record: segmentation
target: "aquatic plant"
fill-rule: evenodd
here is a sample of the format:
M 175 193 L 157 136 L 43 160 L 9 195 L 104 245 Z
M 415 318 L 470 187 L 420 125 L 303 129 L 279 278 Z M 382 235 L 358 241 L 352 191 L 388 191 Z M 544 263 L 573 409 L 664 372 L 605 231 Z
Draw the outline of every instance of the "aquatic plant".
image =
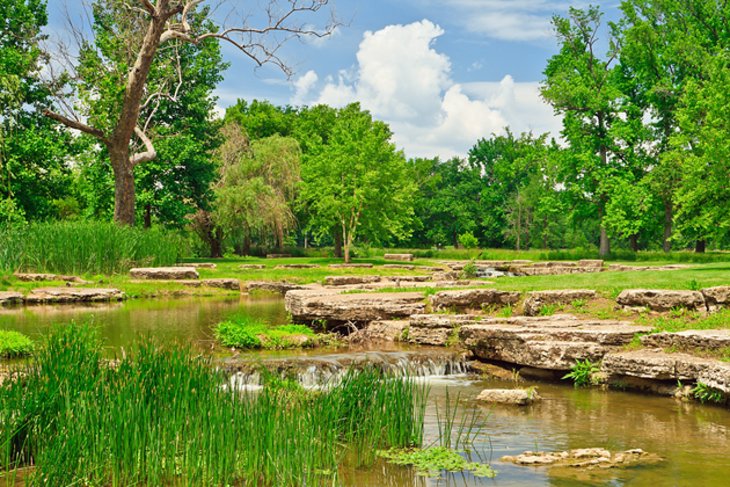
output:
M 16 331 L 0 330 L 0 358 L 15 358 L 27 356 L 31 354 L 34 345 L 32 340 L 28 337 Z
M 112 274 L 128 271 L 131 266 L 161 266 L 175 264 L 187 251 L 183 239 L 173 233 L 159 229 L 144 229 L 119 225 L 109 222 L 39 222 L 28 225 L 16 226 L 0 226 L 0 269 L 8 272 L 21 271 L 49 272 L 69 274 Z
M 399 465 L 409 465 L 414 467 L 418 475 L 433 477 L 438 477 L 441 471 L 456 472 L 469 471 L 473 476 L 492 478 L 498 473 L 488 464 L 468 461 L 456 450 L 440 446 L 435 446 L 422 449 L 394 449 L 383 451 L 378 451 L 378 455 L 391 463 Z
M 575 365 L 571 368 L 571 372 L 562 377 L 562 379 L 572 379 L 575 387 L 582 387 L 595 384 L 594 374 L 600 371 L 600 367 L 596 364 L 592 363 L 589 359 L 584 360 L 576 360 Z
M 698 381 L 695 386 L 691 391 L 693 397 L 699 400 L 703 403 L 710 402 L 720 404 L 726 402 L 726 394 L 720 390 Z
M 222 371 L 212 366 L 211 360 L 183 348 L 169 348 L 145 341 L 113 364 L 102 361 L 98 332 L 84 324 L 55 328 L 28 364 L 23 365 L 18 375 L 0 385 L 0 471 L 12 471 L 34 464 L 26 481 L 31 485 L 248 485 L 279 486 L 337 484 L 338 467 L 343 464 L 367 465 L 377 449 L 419 447 L 422 441 L 426 388 L 410 380 L 396 379 L 374 369 L 348 373 L 340 384 L 314 394 L 292 394 L 287 387 L 266 387 L 257 394 L 231 390 Z
M 271 349 L 283 349 L 312 346 L 317 345 L 319 338 L 308 326 L 291 324 L 277 326 L 269 325 L 262 321 L 246 316 L 241 316 L 219 323 L 216 327 L 214 333 L 216 338 L 223 346 L 244 349 L 256 349 L 260 348 Z

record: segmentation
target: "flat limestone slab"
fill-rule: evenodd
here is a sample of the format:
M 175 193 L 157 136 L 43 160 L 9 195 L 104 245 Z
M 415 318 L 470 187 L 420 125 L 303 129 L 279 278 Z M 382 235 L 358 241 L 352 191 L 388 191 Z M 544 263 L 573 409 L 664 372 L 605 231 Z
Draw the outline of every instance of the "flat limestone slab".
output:
M 641 337 L 641 344 L 647 347 L 662 348 L 667 348 L 674 347 L 680 350 L 700 349 L 711 350 L 715 350 L 730 347 L 730 329 L 711 330 L 689 330 L 673 333 L 665 332 L 647 335 Z
M 409 253 L 405 253 L 401 254 L 384 254 L 384 260 L 404 261 L 408 262 L 409 261 L 413 261 L 414 259 L 414 255 Z
M 197 269 L 203 268 L 206 269 L 216 269 L 217 265 L 214 263 L 209 262 L 205 262 L 203 263 L 187 263 L 179 264 L 179 266 L 184 267 L 191 267 Z
M 350 343 L 396 342 L 401 341 L 404 337 L 404 332 L 409 326 L 408 320 L 383 320 L 381 321 L 372 321 L 363 328 L 352 334 L 347 337 Z
M 627 450 L 622 452 L 611 452 L 603 448 L 585 448 L 565 451 L 547 452 L 536 452 L 528 451 L 516 456 L 503 456 L 500 461 L 527 466 L 543 466 L 587 469 L 604 468 L 627 467 L 643 464 L 651 464 L 661 462 L 662 458 L 655 454 L 648 453 L 640 449 Z
M 617 298 L 617 303 L 622 306 L 629 308 L 648 308 L 654 311 L 668 311 L 674 308 L 684 308 L 694 310 L 706 310 L 705 301 L 703 295 L 699 291 L 677 290 L 659 290 L 637 289 L 628 289 L 621 292 Z
M 706 304 L 709 311 L 713 311 L 730 305 L 730 286 L 717 286 L 715 287 L 702 289 L 701 292 L 705 299 Z
M 196 269 L 191 267 L 155 267 L 153 268 L 134 268 L 130 270 L 130 276 L 139 279 L 162 280 L 173 280 L 198 279 L 199 275 Z
M 305 322 L 316 320 L 323 320 L 327 322 L 348 322 L 361 323 L 380 320 L 388 320 L 407 317 L 411 315 L 423 313 L 425 309 L 424 295 L 419 292 L 379 293 L 366 293 L 340 294 L 335 291 L 302 291 L 296 290 L 286 293 L 285 300 L 286 309 L 296 321 Z
M 23 295 L 18 292 L 4 291 L 0 293 L 0 306 L 5 305 L 9 305 L 21 303 L 23 299 Z
M 602 363 L 602 371 L 610 375 L 628 376 L 656 380 L 696 380 L 705 369 L 718 361 L 705 359 L 682 353 L 670 354 L 655 350 L 637 350 L 635 351 L 611 353 L 605 356 Z
M 587 300 L 596 298 L 596 292 L 593 290 L 577 289 L 579 290 L 560 290 L 536 291 L 528 293 L 524 303 L 524 313 L 528 316 L 535 316 L 539 314 L 543 306 L 555 304 L 569 304 L 577 300 Z
M 14 273 L 14 276 L 19 280 L 25 282 L 57 281 L 61 281 L 79 283 L 83 283 L 88 282 L 77 276 L 67 275 L 61 275 L 46 273 Z
M 84 288 L 64 287 L 34 288 L 24 299 L 26 303 L 32 304 L 39 303 L 60 303 L 91 302 L 120 301 L 126 298 L 124 293 L 117 289 L 111 288 Z
M 443 314 L 423 314 L 411 316 L 409 320 L 408 341 L 417 344 L 424 345 L 445 346 L 454 337 L 460 327 L 464 325 L 476 323 L 482 318 L 476 315 L 464 314 L 459 315 L 451 314 L 447 315 Z
M 493 404 L 501 404 L 522 406 L 526 406 L 540 400 L 541 398 L 535 390 L 519 389 L 483 389 L 476 398 L 477 401 Z
M 205 286 L 229 290 L 240 291 L 241 289 L 241 284 L 239 280 L 234 278 L 210 278 L 212 279 L 192 280 L 178 281 L 182 284 L 193 287 L 198 287 Z
M 241 287 L 242 291 L 247 292 L 265 292 L 284 295 L 288 292 L 294 290 L 301 290 L 308 289 L 308 286 L 278 281 L 280 282 L 272 281 L 252 281 L 242 284 Z
M 478 309 L 485 305 L 509 305 L 517 303 L 521 297 L 519 292 L 504 291 L 495 289 L 469 289 L 463 290 L 441 291 L 432 296 L 431 301 L 434 309 L 465 308 Z

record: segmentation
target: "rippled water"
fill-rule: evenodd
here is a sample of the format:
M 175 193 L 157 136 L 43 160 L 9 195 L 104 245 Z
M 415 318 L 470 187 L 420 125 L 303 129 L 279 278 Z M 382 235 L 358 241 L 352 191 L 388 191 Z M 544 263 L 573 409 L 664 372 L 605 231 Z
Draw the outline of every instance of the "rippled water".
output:
M 435 407 L 443 407 L 447 388 L 452 398 L 458 393 L 469 408 L 482 412 L 484 433 L 475 444 L 473 459 L 491 462 L 499 473 L 495 479 L 477 479 L 468 474 L 445 474 L 439 480 L 416 476 L 410 468 L 379 464 L 368 470 L 342 470 L 340 480 L 344 486 L 403 487 L 458 486 L 555 486 L 566 487 L 596 485 L 657 487 L 670 486 L 730 486 L 730 409 L 684 403 L 671 399 L 622 392 L 574 389 L 568 385 L 525 382 L 520 387 L 537 386 L 544 401 L 526 408 L 481 406 L 471 401 L 484 387 L 514 387 L 515 384 L 496 381 L 476 381 L 442 375 L 426 379 L 431 389 L 426 428 L 426 442 L 437 438 Z M 89 307 L 38 307 L 15 309 L 0 309 L 0 328 L 18 330 L 32 336 L 44 333 L 52 323 L 92 320 L 99 325 L 106 343 L 113 349 L 129 346 L 137 337 L 148 335 L 207 348 L 212 344 L 212 328 L 217 322 L 237 313 L 244 313 L 280 323 L 286 320 L 282 299 L 244 299 L 187 299 L 156 301 L 132 301 L 111 306 Z M 626 469 L 615 469 L 585 474 L 569 473 L 544 468 L 520 467 L 500 462 L 500 457 L 530 450 L 560 450 L 601 446 L 613 450 L 640 448 L 660 455 L 666 459 L 658 465 Z

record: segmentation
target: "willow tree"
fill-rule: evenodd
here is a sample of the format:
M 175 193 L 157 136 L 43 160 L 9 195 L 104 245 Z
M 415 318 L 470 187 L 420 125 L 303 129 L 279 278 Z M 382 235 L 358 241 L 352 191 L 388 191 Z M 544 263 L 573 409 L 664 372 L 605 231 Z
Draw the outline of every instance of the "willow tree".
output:
M 300 177 L 301 152 L 297 141 L 291 138 L 275 135 L 249 142 L 241 127 L 235 123 L 229 123 L 222 129 L 225 140 L 218 152 L 222 163 L 220 180 L 214 190 L 216 198 L 213 216 L 217 225 L 229 233 L 239 233 L 243 235 L 243 251 L 247 254 L 250 247 L 251 237 L 272 235 L 278 247 L 283 245 L 286 233 L 295 223 L 292 207 Z
M 135 218 L 135 199 L 134 168 L 153 159 L 158 155 L 148 129 L 157 112 L 154 108 L 163 99 L 176 99 L 176 88 L 185 83 L 178 71 L 169 82 L 149 86 L 150 73 L 157 68 L 159 48 L 175 43 L 197 45 L 210 41 L 224 41 L 234 46 L 257 65 L 273 64 L 289 75 L 290 69 L 279 55 L 279 48 L 288 39 L 306 36 L 327 36 L 333 31 L 333 22 L 320 30 L 310 27 L 311 21 L 305 22 L 302 17 L 319 11 L 328 4 L 328 0 L 270 0 L 263 11 L 241 16 L 241 25 L 228 26 L 217 23 L 210 8 L 204 6 L 202 0 L 100 0 L 92 3 L 95 39 L 81 42 L 81 63 L 74 66 L 74 87 L 86 86 L 82 93 L 75 93 L 77 102 L 64 113 L 46 109 L 47 116 L 97 139 L 108 153 L 115 179 L 115 201 L 114 218 L 119 223 L 133 225 Z M 95 56 L 99 61 L 98 68 L 110 71 L 119 82 L 101 96 L 106 86 L 95 86 L 87 81 L 96 79 L 98 73 L 83 64 L 83 59 Z M 99 33 L 109 26 L 105 18 L 111 14 L 115 17 L 113 34 L 124 48 L 126 55 L 116 58 L 109 55 L 108 46 Z M 261 26 L 249 24 L 248 19 L 261 20 Z M 140 117 L 148 107 L 146 120 Z M 84 30 L 77 26 L 76 32 Z

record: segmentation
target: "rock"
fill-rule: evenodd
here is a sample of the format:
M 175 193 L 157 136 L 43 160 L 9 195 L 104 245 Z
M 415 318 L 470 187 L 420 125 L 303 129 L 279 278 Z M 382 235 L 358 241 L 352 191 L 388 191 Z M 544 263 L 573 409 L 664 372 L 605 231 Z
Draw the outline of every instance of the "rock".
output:
M 214 278 L 210 279 L 206 279 L 202 280 L 202 284 L 205 286 L 224 289 L 228 290 L 239 291 L 241 290 L 241 283 L 238 279 L 230 278 Z
M 414 259 L 414 255 L 409 253 L 404 253 L 400 254 L 384 254 L 384 260 L 406 261 L 413 261 Z
M 552 290 L 548 291 L 536 291 L 528 293 L 527 297 L 524 303 L 524 314 L 528 316 L 536 316 L 540 313 L 542 306 L 556 304 L 569 304 L 576 300 L 583 300 L 594 299 L 596 296 L 596 292 L 592 290 Z
M 10 305 L 17 304 L 21 303 L 23 299 L 23 295 L 18 292 L 5 291 L 1 291 L 0 294 L 0 306 Z
M 294 263 L 296 264 L 286 264 L 278 265 L 274 268 L 279 269 L 304 269 L 317 268 L 320 266 L 316 264 L 304 264 L 302 263 L 298 264 Z
M 702 383 L 712 388 L 720 390 L 726 394 L 730 394 L 730 363 L 724 362 L 714 361 L 698 374 L 697 381 Z
M 380 321 L 372 321 L 363 328 L 353 333 L 346 338 L 352 343 L 394 342 L 402 341 L 407 332 L 409 325 L 408 321 L 404 320 L 384 320 Z
M 708 311 L 715 311 L 720 308 L 730 305 L 730 286 L 718 286 L 716 287 L 702 289 L 701 292 L 705 300 Z
M 268 259 L 287 258 L 289 258 L 293 256 L 291 254 L 287 254 L 281 253 L 283 254 L 267 254 L 266 257 Z
M 502 404 L 524 406 L 529 405 L 541 399 L 538 393 L 533 389 L 483 389 L 475 399 L 478 401 L 494 404 Z
M 468 364 L 471 371 L 487 377 L 509 381 L 516 382 L 522 381 L 520 376 L 515 368 L 507 368 L 499 365 L 477 361 L 470 361 Z
M 265 265 L 259 264 L 243 264 L 239 266 L 238 267 L 239 270 L 259 270 L 264 269 L 267 267 Z
M 583 267 L 588 267 L 603 268 L 604 264 L 604 261 L 599 259 L 583 259 L 578 261 L 578 266 Z
M 77 276 L 65 275 L 60 275 L 44 273 L 15 273 L 14 276 L 19 280 L 25 282 L 57 281 L 62 281 L 81 284 L 85 284 L 89 282 Z
M 204 263 L 185 263 L 179 264 L 179 266 L 186 267 L 191 267 L 197 269 L 202 269 L 200 268 L 209 269 L 216 269 L 217 265 L 214 263 L 206 262 Z
M 131 277 L 139 279 L 170 280 L 199 279 L 199 274 L 195 269 L 190 267 L 159 267 L 155 268 L 134 268 L 129 271 Z
M 656 380 L 686 381 L 696 380 L 702 371 L 716 361 L 701 358 L 681 353 L 670 354 L 655 350 L 638 350 L 634 351 L 610 353 L 604 356 L 601 370 L 611 376 L 628 376 Z
M 388 269 L 398 269 L 413 270 L 417 267 L 415 265 L 403 264 L 385 264 L 381 267 Z
M 350 285 L 367 284 L 379 282 L 383 279 L 381 276 L 371 276 L 349 275 L 344 275 L 342 276 L 328 276 L 324 278 L 324 284 L 330 286 L 341 286 Z
M 607 353 L 619 350 L 623 346 L 630 343 L 636 333 L 649 332 L 652 328 L 632 325 L 626 322 L 603 320 L 580 321 L 570 315 L 556 315 L 548 317 L 522 317 L 485 319 L 476 324 L 466 324 L 460 328 L 459 335 L 463 343 L 479 359 L 507 362 L 532 367 L 555 370 L 568 370 L 579 360 L 600 361 Z
M 668 311 L 674 308 L 684 308 L 692 310 L 702 310 L 706 309 L 703 294 L 697 291 L 628 289 L 621 292 L 617 299 L 617 303 L 622 306 L 628 308 L 648 308 L 654 311 Z
M 342 264 L 331 264 L 327 267 L 334 268 L 372 268 L 374 264 L 370 263 L 344 263 Z
M 431 298 L 432 306 L 437 310 L 443 309 L 460 308 L 478 309 L 485 305 L 503 305 L 514 304 L 519 301 L 520 295 L 518 292 L 503 291 L 494 289 L 470 289 L 468 290 L 442 291 L 437 293 Z
M 642 336 L 640 339 L 642 344 L 646 347 L 661 348 L 674 348 L 684 351 L 696 349 L 707 350 L 715 350 L 730 347 L 730 329 L 721 329 L 717 330 L 688 330 L 675 333 L 664 332 Z
M 645 452 L 640 449 L 635 449 L 618 452 L 611 452 L 602 448 L 587 448 L 553 452 L 537 452 L 527 451 L 520 455 L 502 457 L 500 461 L 526 466 L 539 466 L 566 467 L 590 469 L 597 468 L 629 467 L 641 464 L 659 463 L 663 459 L 657 455 Z
M 451 340 L 458 339 L 458 330 L 462 325 L 477 323 L 482 317 L 467 314 L 461 315 L 427 314 L 412 315 L 409 320 L 409 326 L 408 341 L 422 345 L 447 346 Z
M 265 292 L 284 295 L 288 292 L 294 290 L 301 290 L 308 289 L 308 287 L 301 285 L 280 281 L 281 282 L 267 281 L 251 281 L 243 284 L 241 287 L 242 291 L 250 293 L 253 292 Z
M 126 298 L 124 293 L 117 289 L 109 288 L 80 288 L 58 287 L 50 287 L 48 288 L 37 288 L 32 290 L 29 294 L 25 296 L 25 302 L 30 304 L 41 303 L 59 303 L 90 302 L 120 301 Z
M 295 322 L 308 322 L 320 320 L 333 324 L 337 324 L 349 322 L 358 324 L 362 324 L 373 321 L 384 320 L 406 317 L 424 312 L 425 306 L 423 294 L 416 292 L 341 294 L 330 291 L 303 291 L 295 290 L 286 293 L 285 304 L 287 311 L 291 313 Z

